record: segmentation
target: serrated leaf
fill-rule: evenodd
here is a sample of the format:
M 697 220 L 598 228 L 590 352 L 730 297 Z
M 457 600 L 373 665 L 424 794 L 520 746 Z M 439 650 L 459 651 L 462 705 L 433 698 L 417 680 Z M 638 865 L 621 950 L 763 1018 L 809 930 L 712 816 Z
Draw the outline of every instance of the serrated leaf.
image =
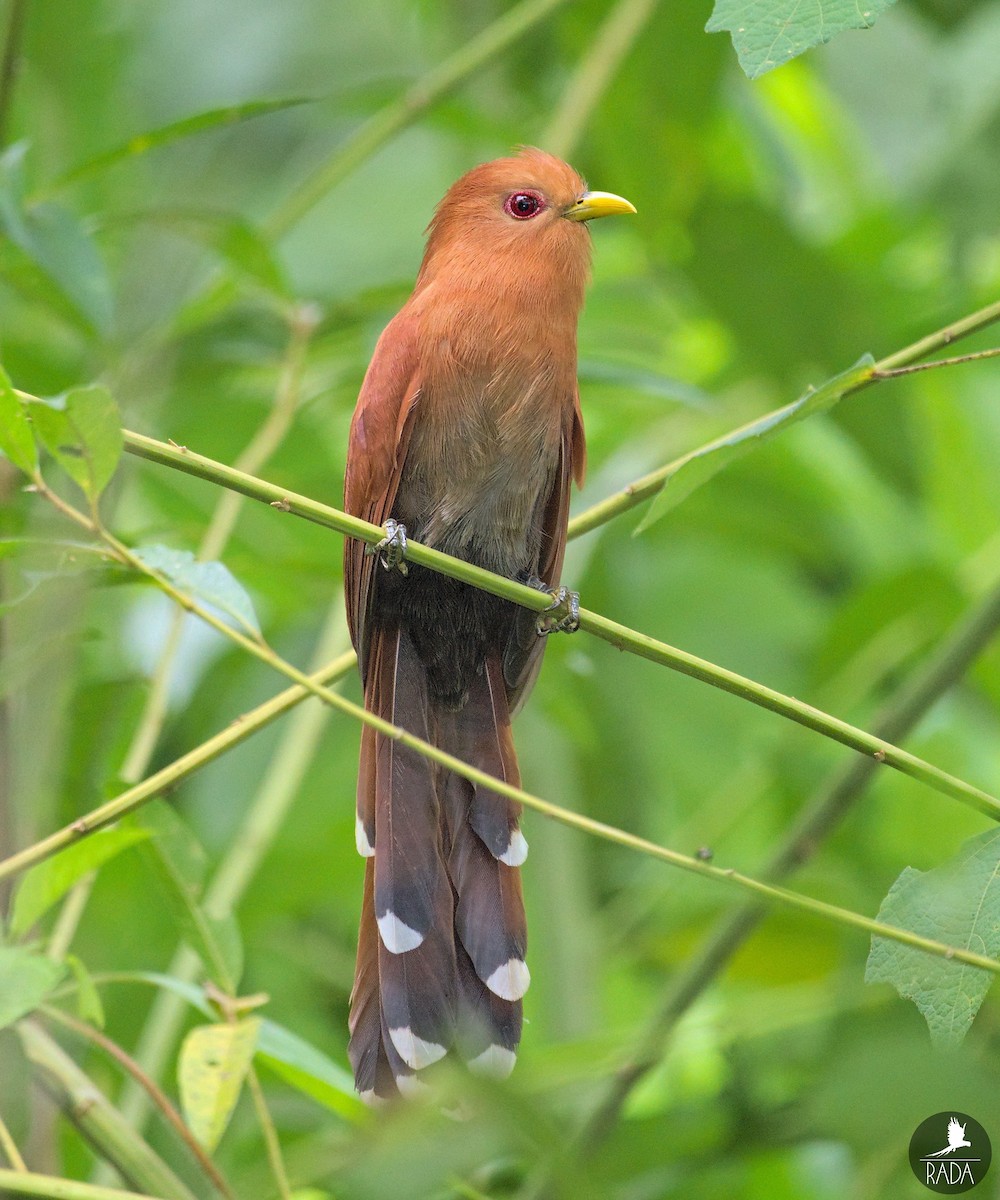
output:
M 663 487 L 654 497 L 646 514 L 635 530 L 636 534 L 643 532 L 686 498 L 696 489 L 734 461 L 783 432 L 790 426 L 815 414 L 832 408 L 847 392 L 853 391 L 872 378 L 874 359 L 867 353 L 850 369 L 832 378 L 817 389 L 809 391 L 797 400 L 709 443 L 678 459 L 664 481 Z
M 72 972 L 77 986 L 76 1000 L 78 1017 L 99 1028 L 103 1028 L 105 1023 L 105 1015 L 100 995 L 86 966 L 76 955 L 68 954 L 65 959 Z
M 749 78 L 754 79 L 810 49 L 849 29 L 864 29 L 872 26 L 877 16 L 890 7 L 895 0 L 809 0 L 806 4 L 800 0 L 717 0 L 706 28 L 707 32 L 729 31 L 741 66 Z
M 245 632 L 255 636 L 260 636 L 260 628 L 249 594 L 221 562 L 200 562 L 192 552 L 177 550 L 158 544 L 138 548 L 133 553 L 149 567 L 165 576 L 170 582 L 190 596 L 204 602 L 224 615 Z
M 0 366 L 0 452 L 15 466 L 29 475 L 35 474 L 38 464 L 37 449 L 34 436 L 22 402 L 15 393 L 10 380 L 5 371 Z
M 36 1009 L 59 983 L 65 974 L 65 965 L 19 947 L 0 948 L 0 1030 Z
M 135 828 L 114 828 L 97 831 L 32 868 L 23 876 L 16 892 L 11 919 L 11 932 L 14 937 L 22 936 L 85 875 L 101 866 L 131 846 L 150 837 L 146 830 Z
M 168 901 L 184 937 L 201 959 L 207 971 L 225 991 L 234 995 L 242 973 L 243 957 L 242 944 L 237 923 L 233 914 L 210 915 L 201 904 L 203 881 L 206 873 L 204 852 L 191 830 L 166 802 L 160 801 L 147 806 L 138 819 L 140 826 L 155 835 L 142 848 L 162 884 Z
M 926 872 L 907 867 L 894 883 L 879 909 L 878 920 L 951 945 L 994 958 L 1000 957 L 1000 829 L 993 829 L 966 842 L 954 860 Z M 988 971 L 922 953 L 903 944 L 873 937 L 865 975 L 866 982 L 889 982 L 903 998 L 911 999 L 926 1019 L 932 1040 L 939 1045 L 958 1045 L 970 1027 L 995 976 Z
M 181 1101 L 186 1121 L 197 1140 L 211 1153 L 218 1145 L 235 1107 L 255 1051 L 260 1025 L 260 1018 L 252 1017 L 236 1022 L 195 1027 L 186 1037 L 181 1050 L 178 1073 Z
M 111 287 L 103 261 L 90 234 L 76 215 L 56 203 L 46 203 L 25 207 L 24 202 L 24 169 L 25 143 L 17 143 L 0 156 L 0 225 L 10 240 L 58 289 L 79 317 L 95 332 L 105 334 L 110 326 L 113 308 Z
M 90 499 L 96 501 L 116 470 L 124 446 L 120 417 L 116 404 L 107 389 L 98 384 L 75 389 L 50 401 L 31 401 L 28 411 L 40 441 Z
M 260 1060 L 290 1085 L 348 1120 L 357 1121 L 365 1115 L 366 1107 L 357 1095 L 352 1076 L 345 1070 L 315 1047 L 282 1026 L 265 1019 L 262 1023 L 257 1049 Z

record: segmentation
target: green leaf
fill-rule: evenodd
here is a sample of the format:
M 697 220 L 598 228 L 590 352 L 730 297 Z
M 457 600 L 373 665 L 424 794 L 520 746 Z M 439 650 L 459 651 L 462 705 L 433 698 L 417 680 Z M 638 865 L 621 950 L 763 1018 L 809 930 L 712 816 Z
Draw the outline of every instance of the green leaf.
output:
M 855 390 L 871 379 L 875 360 L 867 353 L 853 367 L 829 380 L 817 389 L 809 391 L 797 400 L 703 446 L 678 459 L 664 479 L 663 487 L 654 497 L 648 511 L 635 530 L 637 534 L 644 531 L 684 500 L 696 489 L 733 462 L 801 420 L 831 408 L 847 393 Z
M 242 946 L 237 922 L 232 914 L 216 915 L 207 913 L 201 903 L 206 868 L 204 851 L 189 828 L 166 802 L 155 801 L 144 809 L 137 823 L 154 835 L 143 850 L 161 882 L 167 899 L 184 936 L 218 984 L 227 992 L 234 995 L 242 972 L 243 959 Z
M 35 400 L 29 404 L 29 414 L 41 442 L 92 502 L 96 501 L 116 470 L 123 448 L 120 414 L 108 390 L 98 384 L 75 389 L 50 401 Z
M 149 838 L 149 832 L 142 829 L 121 827 L 97 831 L 29 870 L 22 878 L 16 893 L 11 920 L 11 932 L 14 937 L 21 937 L 82 878 L 131 846 Z
M 103 1028 L 105 1023 L 104 1008 L 98 991 L 91 975 L 82 961 L 75 955 L 70 954 L 66 956 L 66 961 L 73 973 L 77 987 L 77 1013 L 81 1019 L 89 1022 L 99 1028 Z
M 1000 829 L 993 829 L 964 843 L 956 859 L 926 872 L 907 867 L 894 883 L 879 909 L 878 920 L 945 943 L 995 958 L 1000 956 Z M 968 1031 L 995 976 L 988 971 L 925 954 L 902 944 L 873 937 L 865 975 L 866 982 L 890 982 L 902 997 L 912 1000 L 926 1019 L 933 1042 L 940 1045 L 958 1045 Z
M 198 1026 L 189 1033 L 182 1046 L 178 1070 L 181 1102 L 187 1123 L 197 1140 L 211 1153 L 218 1145 L 235 1107 L 255 1051 L 261 1018 L 250 1017 L 237 1022 Z
M 0 1028 L 6 1027 L 37 1008 L 62 979 L 65 973 L 65 965 L 19 947 L 0 948 Z
M 22 402 L 15 393 L 10 380 L 5 371 L 0 366 L 0 451 L 15 467 L 32 476 L 38 467 L 37 449 L 34 436 Z
M 357 1095 L 351 1074 L 309 1043 L 278 1024 L 265 1019 L 262 1023 L 257 1049 L 260 1060 L 290 1085 L 347 1119 L 355 1122 L 361 1119 L 368 1109 Z
M 91 235 L 73 213 L 59 205 L 48 203 L 24 207 L 24 159 L 27 144 L 17 143 L 0 156 L 0 226 L 14 245 L 55 285 L 79 317 L 94 331 L 100 334 L 106 333 L 111 323 L 113 308 L 111 287 L 104 264 Z
M 152 150 L 212 129 L 232 125 L 259 116 L 312 102 L 308 96 L 254 101 L 205 111 L 133 136 L 127 141 L 80 164 L 55 181 L 49 191 L 63 188 L 99 173 L 123 161 L 136 158 Z
M 707 32 L 729 31 L 741 66 L 749 78 L 754 79 L 846 30 L 870 28 L 878 15 L 890 7 L 895 0 L 808 0 L 807 4 L 799 0 L 717 0 L 706 28 Z
M 238 627 L 250 635 L 260 636 L 260 628 L 249 594 L 221 562 L 200 562 L 192 552 L 177 550 L 161 545 L 151 545 L 135 549 L 134 554 L 146 565 L 164 576 L 177 587 L 193 598 L 203 601 L 229 618 Z

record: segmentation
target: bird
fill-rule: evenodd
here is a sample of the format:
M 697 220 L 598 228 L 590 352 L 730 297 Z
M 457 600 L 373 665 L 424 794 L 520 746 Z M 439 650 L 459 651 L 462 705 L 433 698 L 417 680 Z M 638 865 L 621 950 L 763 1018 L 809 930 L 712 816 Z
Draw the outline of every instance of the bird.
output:
M 345 509 L 387 531 L 376 554 L 362 540 L 346 539 L 344 573 L 348 621 L 369 711 L 515 787 L 521 783 L 510 723 L 537 677 L 548 629 L 534 612 L 404 560 L 407 538 L 556 595 L 566 545 L 570 484 L 584 480 L 585 445 L 577 379 L 577 325 L 590 272 L 589 220 L 637 211 L 626 199 L 590 189 L 571 166 L 538 148 L 522 147 L 514 155 L 477 165 L 453 184 L 434 211 L 413 293 L 378 339 L 351 422 L 345 478 Z M 355 978 L 350 1002 L 348 1052 L 360 1097 L 373 1105 L 425 1090 L 419 1073 L 451 1052 L 477 1071 L 505 1078 L 514 1067 L 530 973 L 525 961 L 526 925 L 519 869 L 527 854 L 518 804 L 431 762 L 411 748 L 366 726 L 361 730 L 355 841 L 366 861 Z
M 960 1123 L 956 1117 L 952 1116 L 949 1120 L 947 1131 L 948 1144 L 945 1148 L 925 1157 L 930 1158 L 937 1158 L 952 1153 L 961 1148 L 971 1148 L 971 1142 L 965 1139 L 966 1125 Z

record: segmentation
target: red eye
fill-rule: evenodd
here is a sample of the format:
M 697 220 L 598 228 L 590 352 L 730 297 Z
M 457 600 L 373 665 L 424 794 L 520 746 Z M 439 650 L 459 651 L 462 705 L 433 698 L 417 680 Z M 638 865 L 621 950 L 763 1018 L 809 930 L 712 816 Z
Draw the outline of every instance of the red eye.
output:
M 519 220 L 525 220 L 535 216 L 546 207 L 545 199 L 538 193 L 533 191 L 518 191 L 508 196 L 504 204 L 504 211 L 510 216 Z

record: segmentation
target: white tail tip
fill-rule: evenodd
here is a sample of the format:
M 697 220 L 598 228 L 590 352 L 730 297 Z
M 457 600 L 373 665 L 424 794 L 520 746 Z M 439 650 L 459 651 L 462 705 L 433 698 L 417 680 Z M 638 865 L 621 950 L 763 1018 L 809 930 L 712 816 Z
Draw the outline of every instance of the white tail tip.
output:
M 528 843 L 519 829 L 515 829 L 512 833 L 506 851 L 499 857 L 500 861 L 511 867 L 518 867 L 525 862 L 528 852 Z
M 523 960 L 512 958 L 494 970 L 485 982 L 490 991 L 501 998 L 510 1001 L 518 1000 L 525 994 L 530 983 L 530 973 Z
M 423 1039 L 413 1033 L 410 1026 L 389 1030 L 389 1035 L 398 1054 L 411 1069 L 416 1071 L 428 1066 L 441 1059 L 446 1053 L 446 1046 Z
M 516 1055 L 514 1051 L 496 1044 L 492 1044 L 483 1052 L 468 1062 L 469 1069 L 478 1074 L 500 1079 L 508 1078 L 513 1071 L 516 1061 Z
M 386 949 L 393 954 L 401 954 L 419 947 L 424 939 L 424 935 L 403 922 L 391 910 L 376 919 L 382 942 Z

